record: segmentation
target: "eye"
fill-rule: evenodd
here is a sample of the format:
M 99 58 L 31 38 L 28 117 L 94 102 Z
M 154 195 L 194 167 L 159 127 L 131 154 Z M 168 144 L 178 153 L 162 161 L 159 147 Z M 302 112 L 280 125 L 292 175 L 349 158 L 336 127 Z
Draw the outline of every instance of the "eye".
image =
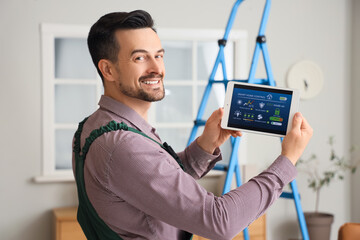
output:
M 163 57 L 163 54 L 158 54 L 160 55 L 156 55 L 155 58 L 160 59 L 164 58 Z
M 143 56 L 139 56 L 135 58 L 135 61 L 144 61 L 145 59 L 145 57 Z

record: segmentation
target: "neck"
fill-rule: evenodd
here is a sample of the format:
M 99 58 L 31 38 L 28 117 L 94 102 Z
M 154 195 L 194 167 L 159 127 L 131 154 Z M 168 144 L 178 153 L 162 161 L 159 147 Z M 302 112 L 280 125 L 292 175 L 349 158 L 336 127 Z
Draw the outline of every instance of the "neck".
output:
M 121 95 L 117 94 L 112 94 L 110 93 L 105 90 L 105 91 L 104 95 L 112 98 L 122 103 L 131 108 L 139 114 L 144 120 L 148 121 L 148 111 L 151 106 L 151 102 L 149 102 L 134 98 L 126 96 L 122 94 Z

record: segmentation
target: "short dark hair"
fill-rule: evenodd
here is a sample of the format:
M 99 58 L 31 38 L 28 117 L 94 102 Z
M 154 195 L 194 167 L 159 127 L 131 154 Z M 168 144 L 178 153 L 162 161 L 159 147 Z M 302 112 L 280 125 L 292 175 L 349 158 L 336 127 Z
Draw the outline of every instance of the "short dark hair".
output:
M 87 40 L 88 46 L 92 60 L 97 70 L 103 81 L 104 81 L 103 76 L 98 66 L 98 62 L 102 59 L 107 59 L 116 63 L 118 54 L 120 47 L 115 36 L 115 31 L 123 29 L 131 29 L 152 28 L 156 32 L 154 28 L 154 22 L 151 16 L 148 12 L 141 10 L 136 10 L 131 12 L 115 12 L 107 14 L 101 17 L 91 28 Z

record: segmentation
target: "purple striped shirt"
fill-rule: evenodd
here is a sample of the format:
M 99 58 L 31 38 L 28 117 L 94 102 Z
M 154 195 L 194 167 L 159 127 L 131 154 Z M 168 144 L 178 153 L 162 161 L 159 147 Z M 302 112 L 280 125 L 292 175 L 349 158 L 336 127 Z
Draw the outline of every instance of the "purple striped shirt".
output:
M 171 156 L 157 144 L 145 137 L 133 132 L 121 130 L 104 134 L 95 140 L 91 146 L 87 155 L 84 172 L 86 191 L 91 202 L 100 217 L 116 232 L 125 240 L 130 239 L 139 239 L 180 240 L 186 231 L 212 239 L 230 239 L 262 214 L 280 195 L 284 186 L 294 179 L 296 174 L 296 169 L 286 157 L 280 155 L 269 168 L 240 187 L 220 197 L 208 192 L 195 181 L 205 175 L 221 158 L 220 149 L 216 150 L 213 155 L 206 153 L 194 142 L 183 151 L 178 154 L 187 170 L 186 174 Z M 105 125 L 110 121 L 125 122 L 130 127 L 138 129 L 157 141 L 161 141 L 154 128 L 132 109 L 110 97 L 102 96 L 99 104 L 100 108 L 88 119 L 84 126 L 81 138 L 81 145 L 85 142 L 91 131 Z

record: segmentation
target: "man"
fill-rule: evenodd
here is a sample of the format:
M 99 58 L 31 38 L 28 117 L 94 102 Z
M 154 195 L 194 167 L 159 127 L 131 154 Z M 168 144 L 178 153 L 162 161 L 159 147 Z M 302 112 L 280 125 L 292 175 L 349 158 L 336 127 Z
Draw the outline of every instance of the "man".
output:
M 283 187 L 295 178 L 296 171 L 294 166 L 312 135 L 312 129 L 299 112 L 294 118 L 293 129 L 284 139 L 281 154 L 269 168 L 240 187 L 220 197 L 216 197 L 197 184 L 195 180 L 205 175 L 221 158 L 219 147 L 231 136 L 241 136 L 240 132 L 224 130 L 219 127 L 223 113 L 223 109 L 216 110 L 207 121 L 203 134 L 182 152 L 178 153 L 186 172 L 182 170 L 176 160 L 156 142 L 162 143 L 155 130 L 147 121 L 147 114 L 152 102 L 161 100 L 164 96 L 163 82 L 165 74 L 163 58 L 165 52 L 153 27 L 153 21 L 150 15 L 143 11 L 134 11 L 129 13 L 111 13 L 102 17 L 92 26 L 88 38 L 88 45 L 94 63 L 103 81 L 105 91 L 99 103 L 100 108 L 87 119 L 83 126 L 79 146 L 83 147 L 87 143 L 86 139 L 94 129 L 98 129 L 111 121 L 122 122 L 148 136 L 147 137 L 131 131 L 122 130 L 107 132 L 97 137 L 91 137 L 92 145 L 88 149 L 84 169 L 84 177 L 86 194 L 97 214 L 111 230 L 123 239 L 165 239 L 174 240 L 186 238 L 186 231 L 212 239 L 230 239 L 263 213 L 281 193 Z M 74 158 L 74 172 L 76 170 Z

